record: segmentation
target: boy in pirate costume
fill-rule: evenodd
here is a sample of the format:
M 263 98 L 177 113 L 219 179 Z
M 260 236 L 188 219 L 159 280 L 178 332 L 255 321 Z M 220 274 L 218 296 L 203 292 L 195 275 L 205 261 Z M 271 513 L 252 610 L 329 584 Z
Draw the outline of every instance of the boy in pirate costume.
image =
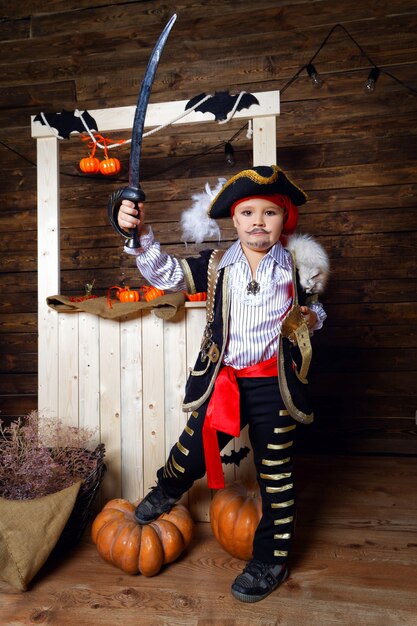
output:
M 288 577 L 288 559 L 293 533 L 295 510 L 293 470 L 293 449 L 297 422 L 310 423 L 313 416 L 306 393 L 308 368 L 311 357 L 310 334 L 322 326 L 326 315 L 317 297 L 326 282 L 328 262 L 325 252 L 310 236 L 291 236 L 297 224 L 298 207 L 306 202 L 306 194 L 292 182 L 278 166 L 259 166 L 241 172 L 232 177 L 211 200 L 208 213 L 211 228 L 216 218 L 231 217 L 239 238 L 225 253 L 206 249 L 199 257 L 179 260 L 164 253 L 154 240 L 151 228 L 145 225 L 143 204 L 139 205 L 140 217 L 132 202 L 123 201 L 117 217 L 119 227 L 125 229 L 138 228 L 141 248 L 125 251 L 135 254 L 137 267 L 151 284 L 160 288 L 193 293 L 207 291 L 207 322 L 196 364 L 187 381 L 183 409 L 191 414 L 185 428 L 164 466 L 157 471 L 157 484 L 138 505 L 134 514 L 139 524 L 147 524 L 171 508 L 196 480 L 207 474 L 209 488 L 224 488 L 220 451 L 247 423 L 263 505 L 263 513 L 253 541 L 253 557 L 231 586 L 232 594 L 242 602 L 255 602 L 263 599 Z M 284 249 L 281 241 L 289 237 Z

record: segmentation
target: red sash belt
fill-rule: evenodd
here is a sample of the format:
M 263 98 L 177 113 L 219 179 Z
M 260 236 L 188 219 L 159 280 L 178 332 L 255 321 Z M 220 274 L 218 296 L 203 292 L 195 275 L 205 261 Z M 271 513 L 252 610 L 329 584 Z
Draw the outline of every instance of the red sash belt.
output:
M 224 478 L 216 430 L 238 437 L 240 433 L 240 394 L 236 378 L 251 377 L 269 377 L 278 376 L 277 357 L 275 356 L 258 364 L 237 370 L 229 366 L 224 366 L 220 371 L 215 382 L 214 389 L 207 410 L 203 430 L 203 442 L 208 484 L 209 488 L 218 489 L 224 487 Z

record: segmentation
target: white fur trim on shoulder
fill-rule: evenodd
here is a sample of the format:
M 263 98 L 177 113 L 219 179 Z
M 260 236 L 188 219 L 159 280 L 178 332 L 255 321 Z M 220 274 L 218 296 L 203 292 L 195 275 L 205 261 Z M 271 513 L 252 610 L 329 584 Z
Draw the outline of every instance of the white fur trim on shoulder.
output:
M 194 194 L 192 197 L 193 204 L 187 209 L 183 211 L 180 221 L 182 230 L 182 240 L 186 242 L 193 241 L 196 243 L 200 243 L 206 239 L 215 237 L 220 241 L 220 229 L 216 221 L 208 216 L 208 210 L 212 200 L 217 194 L 223 186 L 227 179 L 219 178 L 217 184 L 213 190 L 207 182 L 203 192 Z
M 301 286 L 309 293 L 322 293 L 327 283 L 330 267 L 328 255 L 324 249 L 312 236 L 303 234 L 295 234 L 288 238 L 288 242 L 286 248 L 295 255 L 297 269 L 298 269 Z

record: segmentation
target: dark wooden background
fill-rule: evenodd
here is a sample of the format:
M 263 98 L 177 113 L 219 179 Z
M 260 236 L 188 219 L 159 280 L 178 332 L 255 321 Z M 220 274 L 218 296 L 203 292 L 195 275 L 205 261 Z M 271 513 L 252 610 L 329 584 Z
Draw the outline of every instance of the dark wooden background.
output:
M 404 454 L 417 452 L 415 417 L 417 406 L 416 253 L 417 153 L 417 6 L 414 0 L 337 0 L 239 0 L 181 1 L 28 0 L 24 2 L 0 1 L 0 157 L 1 161 L 0 228 L 2 242 L 0 262 L 1 291 L 0 310 L 1 355 L 0 418 L 9 419 L 37 408 L 36 142 L 30 137 L 30 116 L 42 112 L 134 105 L 151 49 L 170 15 L 176 10 L 178 18 L 161 59 L 150 102 L 189 99 L 202 92 L 283 89 L 277 135 L 277 162 L 309 193 L 310 201 L 301 211 L 299 231 L 313 234 L 328 250 L 333 273 L 324 300 L 328 316 L 325 329 L 314 337 L 315 363 L 312 376 L 316 423 L 305 431 L 301 444 L 311 451 Z M 109 226 L 106 215 L 107 198 L 112 189 L 126 182 L 129 149 L 123 146 L 110 154 L 121 159 L 123 168 L 118 180 L 82 176 L 77 163 L 88 151 L 78 134 L 61 142 L 61 202 L 62 294 L 82 294 L 85 283 L 95 279 L 95 293 L 104 294 L 109 286 L 125 281 L 137 286 L 140 281 L 131 258 L 124 256 L 120 239 Z M 202 190 L 206 181 L 233 174 L 251 163 L 251 144 L 244 129 L 233 142 L 237 165 L 226 166 L 222 145 L 243 127 L 235 122 L 171 128 L 145 140 L 142 183 L 148 199 L 148 215 L 165 249 L 180 255 L 197 252 L 195 245 L 186 250 L 180 239 L 179 217 L 194 192 Z M 337 26 L 313 62 L 325 83 L 319 91 L 313 88 L 305 71 L 288 87 L 289 80 L 312 58 L 335 24 L 342 24 L 348 32 Z M 362 87 L 372 66 L 367 56 L 383 70 L 374 93 L 365 93 Z M 231 227 L 223 224 L 223 244 L 234 238 Z

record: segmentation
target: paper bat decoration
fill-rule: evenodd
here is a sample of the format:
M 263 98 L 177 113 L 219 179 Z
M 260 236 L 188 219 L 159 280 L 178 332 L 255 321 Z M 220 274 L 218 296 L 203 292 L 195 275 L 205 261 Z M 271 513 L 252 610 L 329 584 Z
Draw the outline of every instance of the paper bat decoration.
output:
M 43 114 L 49 126 L 57 130 L 59 139 L 68 139 L 71 133 L 76 132 L 81 133 L 87 131 L 80 117 L 75 115 L 75 111 L 69 111 L 63 110 L 59 113 Z M 98 131 L 98 127 L 96 122 L 92 116 L 87 111 L 83 111 L 82 116 L 90 131 Z M 45 125 L 45 122 L 40 114 L 34 118 L 34 121 L 38 121 Z
M 227 119 L 227 115 L 233 108 L 240 94 L 234 95 L 230 95 L 229 91 L 218 91 L 194 110 L 204 113 L 207 112 L 214 114 L 216 120 L 221 121 Z M 236 110 L 239 111 L 243 109 L 248 108 L 254 104 L 259 104 L 259 102 L 253 94 L 244 93 L 239 102 Z M 187 102 L 185 109 L 191 108 L 207 95 L 203 93 L 194 97 Z
M 227 464 L 234 464 L 239 466 L 241 461 L 249 454 L 250 450 L 247 446 L 241 448 L 237 451 L 233 450 L 229 455 L 222 455 L 221 458 L 222 463 Z

